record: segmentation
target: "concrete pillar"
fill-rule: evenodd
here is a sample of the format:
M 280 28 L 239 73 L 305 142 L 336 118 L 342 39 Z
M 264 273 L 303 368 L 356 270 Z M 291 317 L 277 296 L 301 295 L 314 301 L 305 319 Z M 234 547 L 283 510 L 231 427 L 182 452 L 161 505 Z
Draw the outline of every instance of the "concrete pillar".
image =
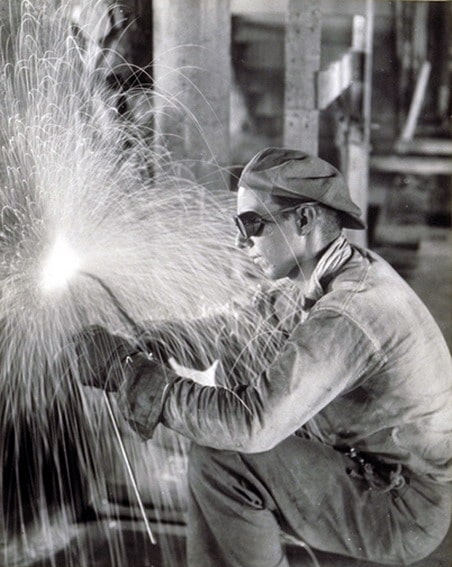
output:
M 317 107 L 316 79 L 320 66 L 321 42 L 321 22 L 320 3 L 316 0 L 289 0 L 286 22 L 285 60 L 285 100 L 284 123 L 284 145 L 314 154 L 318 154 L 319 120 L 319 111 Z
M 229 162 L 229 115 L 231 76 L 230 53 L 230 7 L 228 0 L 154 0 L 154 65 L 156 126 L 160 139 L 170 151 L 173 159 L 181 163 L 181 176 L 192 176 L 199 182 L 208 187 L 218 187 L 227 183 L 227 176 L 220 175 L 218 166 L 227 166 Z

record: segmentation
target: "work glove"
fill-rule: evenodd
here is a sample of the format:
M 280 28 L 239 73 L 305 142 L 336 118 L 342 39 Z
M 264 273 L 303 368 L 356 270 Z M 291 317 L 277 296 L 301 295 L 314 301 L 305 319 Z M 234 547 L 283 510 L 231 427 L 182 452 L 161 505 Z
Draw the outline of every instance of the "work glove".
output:
M 127 338 L 112 334 L 103 327 L 94 325 L 86 328 L 74 337 L 74 345 L 77 358 L 77 366 L 81 382 L 85 385 L 103 389 L 108 392 L 114 392 L 118 390 L 124 379 L 124 369 L 128 359 L 137 353 L 137 346 Z
M 166 365 L 170 364 L 169 360 L 171 356 L 167 345 L 161 339 L 157 339 L 151 332 L 145 331 L 138 337 L 137 342 L 140 347 L 141 347 L 141 351 L 147 354 L 149 359 L 154 360 L 162 364 Z
M 128 358 L 124 366 L 125 380 L 118 393 L 118 406 L 122 414 L 133 430 L 137 432 L 144 441 L 151 438 L 157 425 L 161 420 L 164 404 L 173 382 L 179 378 L 175 371 L 147 353 L 139 352 Z

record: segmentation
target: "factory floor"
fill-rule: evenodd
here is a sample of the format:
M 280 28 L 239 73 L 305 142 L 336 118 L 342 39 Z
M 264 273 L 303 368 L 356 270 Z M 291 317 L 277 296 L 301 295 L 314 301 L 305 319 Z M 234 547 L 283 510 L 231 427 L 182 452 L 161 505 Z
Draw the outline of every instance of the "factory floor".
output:
M 143 526 L 143 522 L 127 520 L 119 523 L 91 521 L 77 525 L 74 539 L 77 543 L 71 552 L 71 545 L 63 552 L 57 553 L 52 559 L 33 563 L 33 567 L 63 567 L 75 565 L 82 567 L 184 567 L 185 563 L 183 528 L 175 526 L 169 530 L 172 534 L 163 535 L 157 534 L 158 546 L 152 545 Z M 452 348 L 451 325 L 452 265 L 452 250 L 450 239 L 450 233 L 446 228 L 422 227 L 407 227 L 406 231 L 396 227 L 386 227 L 377 238 L 374 246 L 408 281 L 429 307 L 442 329 L 450 348 Z M 378 567 L 378 564 L 354 560 L 316 551 L 314 551 L 318 567 Z M 448 537 L 433 554 L 424 560 L 416 563 L 413 567 L 450 567 L 452 538 Z M 316 564 L 305 549 L 289 545 L 288 554 L 291 567 L 315 567 Z M 162 553 L 165 547 L 171 549 L 176 559 L 168 563 L 162 562 Z M 115 536 L 120 536 L 118 549 L 122 549 L 120 560 L 107 542 L 115 541 Z

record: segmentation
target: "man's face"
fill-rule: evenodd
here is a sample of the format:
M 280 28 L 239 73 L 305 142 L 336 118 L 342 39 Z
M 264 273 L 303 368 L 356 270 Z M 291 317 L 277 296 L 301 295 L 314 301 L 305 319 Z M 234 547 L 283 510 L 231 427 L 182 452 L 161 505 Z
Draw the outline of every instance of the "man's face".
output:
M 273 202 L 269 194 L 262 192 L 240 187 L 238 192 L 237 203 L 237 216 L 246 213 L 255 213 L 266 218 L 260 230 L 255 236 L 245 238 L 239 234 L 237 238 L 237 247 L 246 250 L 249 256 L 262 270 L 267 277 L 274 280 L 292 276 L 298 272 L 298 259 L 302 258 L 304 246 L 303 241 L 297 231 L 296 215 L 295 211 L 283 214 L 279 214 L 272 217 L 281 207 Z

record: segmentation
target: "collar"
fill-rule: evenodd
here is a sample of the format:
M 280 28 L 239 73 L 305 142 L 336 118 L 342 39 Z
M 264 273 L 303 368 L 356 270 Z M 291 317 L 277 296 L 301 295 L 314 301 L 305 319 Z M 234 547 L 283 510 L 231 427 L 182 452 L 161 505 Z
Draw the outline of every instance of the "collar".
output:
M 324 295 L 326 287 L 339 269 L 348 261 L 352 254 L 352 249 L 350 244 L 345 236 L 342 234 L 330 244 L 321 257 L 309 280 L 306 292 L 304 296 L 304 302 L 303 309 L 309 311 L 320 298 Z

